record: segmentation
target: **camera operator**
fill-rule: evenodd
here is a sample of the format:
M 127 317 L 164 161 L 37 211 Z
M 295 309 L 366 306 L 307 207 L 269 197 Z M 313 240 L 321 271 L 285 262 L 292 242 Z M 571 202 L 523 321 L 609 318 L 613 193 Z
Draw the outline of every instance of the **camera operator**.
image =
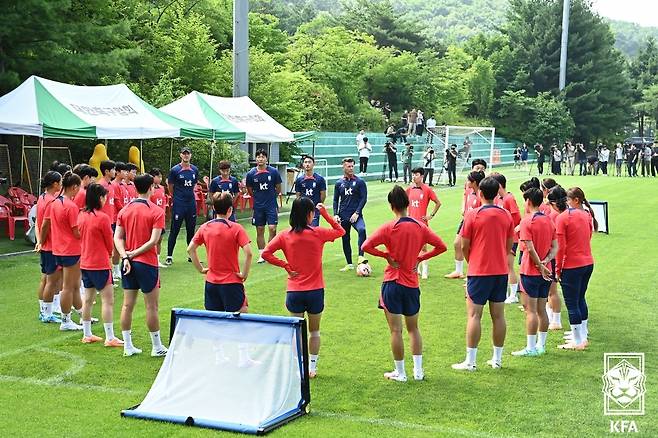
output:
M 447 167 L 449 182 L 449 186 L 455 186 L 456 182 L 456 162 L 458 154 L 457 149 L 457 145 L 452 143 L 450 149 L 446 149 L 445 154 L 445 164 Z
M 651 175 L 655 177 L 658 173 L 658 142 L 654 141 L 652 150 L 651 167 Z
M 555 145 L 554 144 L 551 148 L 552 156 L 552 171 L 553 175 L 561 175 L 561 171 L 562 151 Z
M 434 167 L 433 163 L 435 159 L 435 151 L 431 145 L 427 147 L 427 148 L 423 156 L 424 164 L 424 169 L 425 171 L 423 177 L 423 183 L 426 183 L 429 174 L 429 186 L 433 186 L 433 181 Z
M 576 152 L 577 158 L 579 165 L 579 175 L 583 176 L 586 175 L 587 167 L 587 154 L 586 149 L 582 143 L 578 143 Z
M 615 156 L 616 176 L 620 177 L 622 173 L 622 169 L 624 154 L 624 150 L 620 142 L 616 144 L 615 152 Z
M 386 154 L 389 166 L 389 180 L 392 182 L 397 181 L 399 177 L 398 175 L 397 154 L 397 148 L 393 142 L 387 141 L 384 147 L 384 151 Z M 393 179 L 393 172 L 395 175 L 395 179 Z
M 412 164 L 414 151 L 413 146 L 410 142 L 406 142 L 404 151 L 402 152 L 403 170 L 403 175 L 405 184 L 411 182 L 412 176 L 411 172 L 412 168 Z
M 610 154 L 610 150 L 607 147 L 606 145 L 602 145 L 599 151 L 599 165 L 604 175 L 608 176 L 608 169 L 607 171 Z
M 627 152 L 627 156 L 628 176 L 631 177 L 637 177 L 637 166 L 639 151 L 634 144 L 631 144 Z
M 537 143 L 534 145 L 534 149 L 537 157 L 536 159 L 537 167 L 539 174 L 539 175 L 543 175 L 545 157 L 544 154 L 544 149 L 542 144 Z

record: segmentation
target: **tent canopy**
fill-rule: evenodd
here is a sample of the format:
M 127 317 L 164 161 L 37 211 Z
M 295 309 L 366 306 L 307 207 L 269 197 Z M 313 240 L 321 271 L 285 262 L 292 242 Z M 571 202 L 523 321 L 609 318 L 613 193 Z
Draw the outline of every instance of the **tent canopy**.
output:
M 216 138 L 221 139 L 242 134 L 242 138 L 230 138 L 236 140 L 257 143 L 291 142 L 296 140 L 294 134 L 266 113 L 247 96 L 231 98 L 214 96 L 193 91 L 193 92 L 161 108 L 163 112 L 188 122 L 214 129 Z
M 79 86 L 60 83 L 35 76 L 31 76 L 17 88 L 0 98 L 0 134 L 35 136 L 45 138 L 135 139 L 188 137 L 212 139 L 212 130 L 176 118 L 164 113 L 145 102 L 131 91 L 125 84 L 105 86 Z

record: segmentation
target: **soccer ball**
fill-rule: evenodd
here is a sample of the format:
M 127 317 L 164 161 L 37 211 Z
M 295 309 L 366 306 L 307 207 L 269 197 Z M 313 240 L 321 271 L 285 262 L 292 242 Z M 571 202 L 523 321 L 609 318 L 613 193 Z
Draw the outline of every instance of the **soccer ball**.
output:
M 368 277 L 371 275 L 372 269 L 370 265 L 366 262 L 364 262 L 357 265 L 356 272 L 357 276 L 362 277 Z

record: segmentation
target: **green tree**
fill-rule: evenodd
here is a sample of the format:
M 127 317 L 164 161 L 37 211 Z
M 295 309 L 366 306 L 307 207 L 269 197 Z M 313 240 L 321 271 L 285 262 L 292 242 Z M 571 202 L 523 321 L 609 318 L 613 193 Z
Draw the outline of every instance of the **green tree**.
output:
M 495 82 L 493 68 L 491 62 L 485 59 L 477 58 L 468 71 L 468 85 L 470 97 L 472 104 L 472 114 L 481 118 L 489 118 L 493 105 Z

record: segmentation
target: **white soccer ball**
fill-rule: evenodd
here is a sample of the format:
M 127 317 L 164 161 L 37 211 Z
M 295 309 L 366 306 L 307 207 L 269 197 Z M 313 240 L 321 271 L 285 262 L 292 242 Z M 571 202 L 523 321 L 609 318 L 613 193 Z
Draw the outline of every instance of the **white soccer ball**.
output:
M 372 274 L 372 269 L 370 265 L 366 262 L 367 263 L 361 263 L 357 265 L 356 272 L 357 276 L 362 277 L 368 277 Z

